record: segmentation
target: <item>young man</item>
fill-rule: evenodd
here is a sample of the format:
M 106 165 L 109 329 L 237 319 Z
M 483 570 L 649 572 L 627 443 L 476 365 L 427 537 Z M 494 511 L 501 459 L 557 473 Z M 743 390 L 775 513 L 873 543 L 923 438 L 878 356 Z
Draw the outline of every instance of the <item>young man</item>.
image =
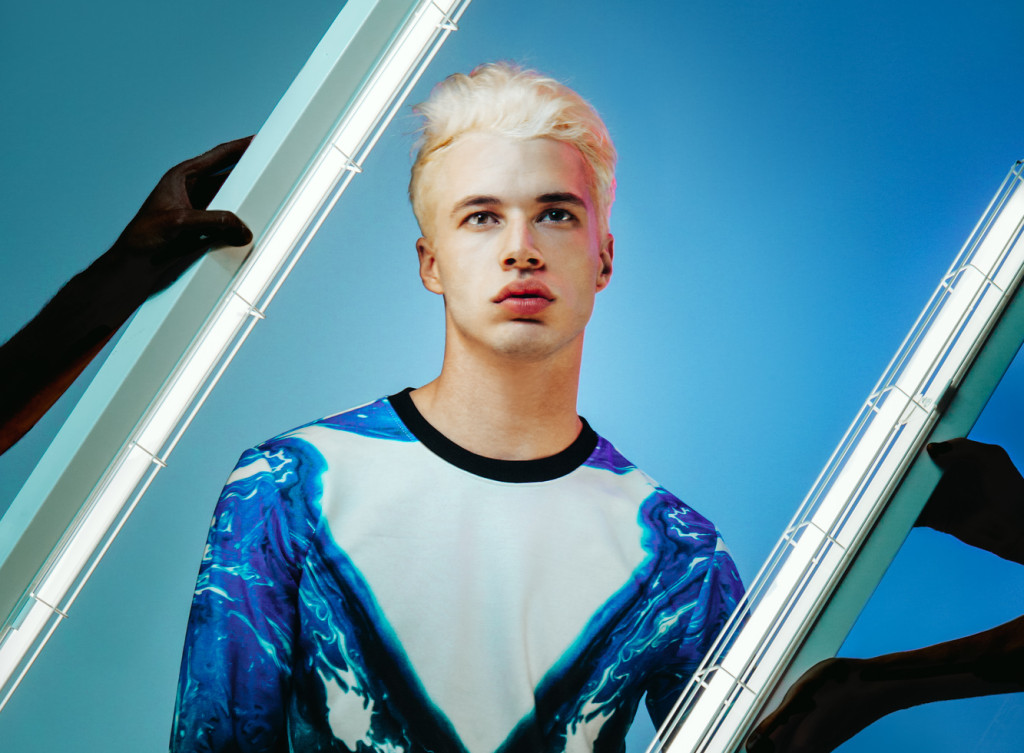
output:
M 619 751 L 643 693 L 657 722 L 665 715 L 742 593 L 738 575 L 713 526 L 634 467 L 575 412 L 584 331 L 597 293 L 609 283 L 614 253 L 607 222 L 614 189 L 614 149 L 602 120 L 576 93 L 550 79 L 506 65 L 492 65 L 446 79 L 419 109 L 426 123 L 409 190 L 423 236 L 416 244 L 424 287 L 445 297 L 446 344 L 441 374 L 428 384 L 298 428 L 243 454 L 219 501 L 201 569 L 187 634 L 172 741 L 174 751 Z

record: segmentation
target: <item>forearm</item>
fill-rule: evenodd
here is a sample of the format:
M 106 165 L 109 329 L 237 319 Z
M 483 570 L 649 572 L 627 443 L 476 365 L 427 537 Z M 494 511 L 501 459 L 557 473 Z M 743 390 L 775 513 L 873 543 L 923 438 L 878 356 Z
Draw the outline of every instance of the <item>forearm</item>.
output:
M 747 741 L 746 749 L 752 753 L 783 753 L 788 750 L 806 753 L 827 753 L 875 721 L 895 711 L 930 702 L 1024 691 L 1024 616 L 987 631 L 925 648 L 866 659 L 834 658 L 819 663 L 806 672 L 789 691 L 780 706 L 760 723 Z
M 206 210 L 210 202 L 252 139 L 244 138 L 221 145 L 168 171 L 111 248 L 87 269 L 69 281 L 30 323 L 0 348 L 0 454 L 7 449 L 34 425 L 129 317 L 151 295 L 169 286 L 209 248 L 250 243 L 253 235 L 238 217 L 225 210 Z
M 30 429 L 52 405 L 117 331 L 147 295 L 146 281 L 132 277 L 130 268 L 112 252 L 108 252 L 65 285 L 32 321 L 0 348 L 0 452 L 5 451 Z
M 920 649 L 896 653 L 860 661 L 860 675 L 863 680 L 886 688 L 885 695 L 895 707 L 886 712 L 934 701 L 1024 691 L 1024 616 L 983 632 Z

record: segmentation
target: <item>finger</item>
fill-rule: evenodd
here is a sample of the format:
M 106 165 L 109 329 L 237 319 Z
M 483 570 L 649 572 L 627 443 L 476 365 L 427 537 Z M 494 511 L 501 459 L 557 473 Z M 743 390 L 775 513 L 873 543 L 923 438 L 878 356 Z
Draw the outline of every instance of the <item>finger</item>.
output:
M 749 753 L 774 753 L 774 744 L 766 737 L 762 735 L 757 729 L 749 735 L 745 744 L 745 750 Z
M 236 215 L 228 211 L 218 210 L 214 211 L 198 210 L 192 210 L 182 213 L 178 223 L 180 229 L 184 235 L 195 238 L 203 238 L 205 243 L 209 246 L 244 246 L 251 242 L 253 238 L 251 231 Z
M 164 174 L 142 206 L 140 212 L 195 208 L 206 208 L 254 137 L 250 136 L 222 144 L 197 157 L 185 161 L 173 167 Z M 201 181 L 212 181 L 210 185 L 203 184 L 197 192 L 197 184 Z
M 214 211 L 197 211 L 197 218 L 189 223 L 191 228 L 205 236 L 212 246 L 244 246 L 252 242 L 253 235 L 248 226 L 237 215 L 230 212 L 220 210 Z
M 945 469 L 968 460 L 976 459 L 985 452 L 989 452 L 996 446 L 984 444 L 965 438 L 955 438 L 946 441 L 928 444 L 926 448 L 930 457 L 939 467 Z
M 211 175 L 200 175 L 186 182 L 186 190 L 189 202 L 194 209 L 206 209 L 225 182 L 229 173 L 222 172 Z
M 253 139 L 253 135 L 221 144 L 198 156 L 183 162 L 173 168 L 170 172 L 176 172 L 186 174 L 203 173 L 212 174 L 222 171 L 228 171 L 237 163 Z

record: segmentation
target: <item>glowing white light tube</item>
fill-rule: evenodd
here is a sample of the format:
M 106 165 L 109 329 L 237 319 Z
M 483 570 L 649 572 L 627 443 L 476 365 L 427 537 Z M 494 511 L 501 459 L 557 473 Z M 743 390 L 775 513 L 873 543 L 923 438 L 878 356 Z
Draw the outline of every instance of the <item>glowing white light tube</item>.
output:
M 1015 296 L 1024 275 L 1024 165 L 1016 163 L 818 479 L 714 647 L 707 656 L 649 751 L 660 749 L 663 740 L 668 753 L 732 753 L 740 748 L 761 708 L 819 615 L 904 477 L 941 420 L 947 420 L 948 436 L 966 434 L 984 403 L 983 399 L 952 418 L 942 416 Z M 1016 331 L 1008 338 L 1018 346 L 1023 335 Z M 1005 369 L 1015 348 L 999 367 Z
M 441 44 L 456 25 L 469 0 L 349 0 L 210 207 L 235 211 L 252 229 L 257 240 L 244 264 L 241 251 L 223 250 L 206 256 L 172 287 L 146 304 L 139 312 L 0 523 L 0 659 L 0 709 L 4 705 L 120 529 L 226 367 L 353 176 Z

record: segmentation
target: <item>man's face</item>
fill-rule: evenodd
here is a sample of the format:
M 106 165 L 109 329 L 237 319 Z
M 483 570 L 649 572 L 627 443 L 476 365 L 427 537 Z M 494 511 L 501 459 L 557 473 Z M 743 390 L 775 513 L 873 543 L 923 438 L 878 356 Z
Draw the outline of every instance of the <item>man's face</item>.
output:
M 581 347 L 584 328 L 590 317 L 596 292 L 606 287 L 611 274 L 613 247 L 611 234 L 599 232 L 600 223 L 592 199 L 584 160 L 575 146 L 542 137 L 524 141 L 487 133 L 473 133 L 462 136 L 436 164 L 428 191 L 429 236 L 418 241 L 421 277 L 427 289 L 445 296 L 446 332 L 450 346 L 532 360 L 542 360 L 571 346 Z

